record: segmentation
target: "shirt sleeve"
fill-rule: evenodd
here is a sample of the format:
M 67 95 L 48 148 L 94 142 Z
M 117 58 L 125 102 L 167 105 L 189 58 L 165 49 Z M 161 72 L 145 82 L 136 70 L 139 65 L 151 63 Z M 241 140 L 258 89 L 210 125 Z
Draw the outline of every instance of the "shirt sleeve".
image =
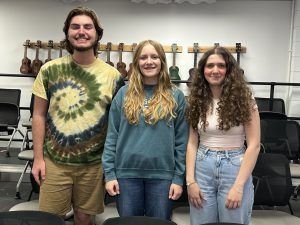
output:
M 121 113 L 122 108 L 118 100 L 120 97 L 121 99 L 121 93 L 118 93 L 113 100 L 110 108 L 109 115 L 108 127 L 107 134 L 102 157 L 102 164 L 104 172 L 106 182 L 111 180 L 115 180 L 116 178 L 115 168 L 116 148 L 119 132 Z
M 44 74 L 44 68 L 42 67 L 33 84 L 32 91 L 32 93 L 36 96 L 37 96 L 46 100 L 48 100 L 46 89 L 46 86 L 45 88 L 43 80 Z
M 177 105 L 178 103 L 177 111 L 176 109 L 177 116 L 175 120 L 174 128 L 175 134 L 175 148 L 174 152 L 175 160 L 175 170 L 172 182 L 179 185 L 183 185 L 183 181 L 185 173 L 185 162 L 186 148 L 188 137 L 188 127 L 187 122 L 185 118 L 186 103 L 184 95 L 181 91 L 177 90 L 179 91 L 178 100 Z

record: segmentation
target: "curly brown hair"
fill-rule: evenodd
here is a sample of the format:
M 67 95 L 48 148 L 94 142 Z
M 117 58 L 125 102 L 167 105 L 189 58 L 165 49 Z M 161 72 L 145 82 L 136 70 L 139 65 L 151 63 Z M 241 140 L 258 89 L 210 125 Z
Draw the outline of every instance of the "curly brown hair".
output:
M 99 40 L 100 41 L 103 35 L 103 29 L 100 24 L 97 16 L 95 12 L 91 9 L 79 6 L 79 7 L 76 8 L 70 11 L 64 23 L 63 31 L 65 35 L 65 39 L 64 40 L 63 39 L 64 45 L 69 53 L 72 54 L 74 53 L 74 47 L 73 47 L 68 39 L 68 29 L 69 29 L 72 18 L 79 15 L 84 15 L 89 16 L 92 20 L 94 24 L 97 33 L 97 37 L 95 43 L 93 47 L 95 57 L 98 53 Z
M 232 127 L 247 123 L 251 120 L 251 113 L 254 109 L 256 104 L 249 86 L 248 85 L 243 71 L 240 67 L 231 53 L 226 48 L 219 46 L 217 46 L 207 51 L 206 51 L 200 60 L 195 74 L 193 77 L 190 89 L 190 94 L 188 97 L 188 108 L 186 112 L 187 121 L 192 128 L 197 129 L 198 122 L 200 121 L 201 128 L 205 131 L 208 125 L 207 119 L 207 115 L 213 107 L 213 96 L 209 84 L 204 76 L 204 69 L 209 57 L 214 54 L 221 56 L 224 60 L 226 64 L 226 69 L 227 69 L 220 97 L 217 108 L 217 112 L 219 117 L 218 122 L 218 129 L 223 130 L 228 130 Z

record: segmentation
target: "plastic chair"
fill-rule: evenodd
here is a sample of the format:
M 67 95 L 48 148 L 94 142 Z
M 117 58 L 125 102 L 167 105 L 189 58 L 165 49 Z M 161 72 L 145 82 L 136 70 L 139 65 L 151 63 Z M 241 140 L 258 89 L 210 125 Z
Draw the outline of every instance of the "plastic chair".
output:
M 175 222 L 167 220 L 156 218 L 144 216 L 131 216 L 127 217 L 116 217 L 110 218 L 104 221 L 102 225 L 177 225 Z
M 22 224 L 31 225 L 41 225 L 39 224 L 48 225 L 64 225 L 65 223 L 63 219 L 60 216 L 52 214 L 47 212 L 37 211 L 32 211 L 26 210 L 28 211 L 18 211 L 0 212 L 0 224 L 3 225 L 18 225 Z

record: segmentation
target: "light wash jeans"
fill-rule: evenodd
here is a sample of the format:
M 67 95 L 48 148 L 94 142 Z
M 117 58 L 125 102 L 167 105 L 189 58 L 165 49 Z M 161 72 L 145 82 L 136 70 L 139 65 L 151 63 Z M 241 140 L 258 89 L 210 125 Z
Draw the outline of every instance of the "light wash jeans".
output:
M 254 190 L 252 180 L 252 176 L 250 177 L 244 186 L 242 204 L 241 202 L 241 207 L 234 209 L 226 209 L 225 204 L 226 198 L 229 191 L 234 183 L 240 168 L 241 163 L 245 151 L 244 147 L 238 150 L 234 150 L 218 151 L 209 149 L 203 145 L 200 145 L 197 152 L 195 172 L 196 180 L 204 195 L 203 207 L 198 209 L 194 207 L 190 203 L 190 209 L 191 225 L 198 225 L 207 223 L 222 222 L 232 223 L 249 224 L 250 222 L 252 210 L 254 194 Z
M 146 216 L 153 217 L 170 220 L 171 213 L 172 207 L 172 200 L 169 199 L 169 192 L 172 180 L 156 179 L 128 178 L 122 178 L 118 180 L 120 191 L 120 193 L 117 197 L 117 209 L 120 216 Z

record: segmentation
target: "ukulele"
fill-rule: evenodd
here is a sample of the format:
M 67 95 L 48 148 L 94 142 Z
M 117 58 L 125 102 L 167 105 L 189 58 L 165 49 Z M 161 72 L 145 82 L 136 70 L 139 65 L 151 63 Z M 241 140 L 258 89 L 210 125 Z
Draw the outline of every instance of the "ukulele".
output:
M 38 73 L 43 63 L 42 62 L 39 58 L 39 50 L 41 47 L 41 42 L 39 39 L 35 45 L 36 47 L 36 56 L 32 63 L 31 68 L 32 66 L 32 72 L 34 76 L 35 74 L 35 77 Z
M 127 73 L 128 81 L 132 73 L 133 67 L 132 61 L 129 65 L 128 75 Z M 137 45 L 137 43 L 133 43 L 132 46 L 132 52 L 134 56 L 134 52 Z
M 171 80 L 181 80 L 180 76 L 179 75 L 179 69 L 176 65 L 176 56 L 177 44 L 172 44 L 173 61 L 173 63 L 171 67 L 169 67 L 169 71 Z
M 20 67 L 20 72 L 23 74 L 27 74 L 31 73 L 32 70 L 31 65 L 31 61 L 27 56 L 27 50 L 28 46 L 30 49 L 31 43 L 30 45 L 30 40 L 26 40 L 25 44 L 24 45 L 25 49 L 24 47 L 24 58 L 22 60 L 22 65 Z
M 124 79 L 127 76 L 126 65 L 123 61 L 122 63 L 122 54 L 124 46 L 124 44 L 122 43 L 120 43 L 118 48 L 119 54 L 119 62 L 117 64 L 117 68 L 119 72 L 120 72 Z
M 240 59 L 241 47 L 241 43 L 236 43 L 236 48 L 237 58 L 237 62 L 239 66 L 240 64 Z
M 62 57 L 62 55 L 64 47 L 64 41 L 60 41 L 59 46 L 58 44 L 59 50 L 59 57 Z
M 114 66 L 114 64 L 111 60 L 110 62 L 110 55 L 112 44 L 111 42 L 108 42 L 106 46 L 107 58 L 107 59 L 106 63 L 112 66 Z
M 51 61 L 52 60 L 51 57 L 51 50 L 53 47 L 53 42 L 54 41 L 50 40 L 49 39 L 47 47 L 48 49 L 48 57 L 45 61 L 45 63 Z
M 194 43 L 193 47 L 194 59 L 194 67 L 190 69 L 189 70 L 189 75 L 190 75 L 188 79 L 189 82 L 187 84 L 188 87 L 190 87 L 191 83 L 193 77 L 196 72 L 197 68 L 197 58 L 199 50 L 199 46 L 198 43 Z

